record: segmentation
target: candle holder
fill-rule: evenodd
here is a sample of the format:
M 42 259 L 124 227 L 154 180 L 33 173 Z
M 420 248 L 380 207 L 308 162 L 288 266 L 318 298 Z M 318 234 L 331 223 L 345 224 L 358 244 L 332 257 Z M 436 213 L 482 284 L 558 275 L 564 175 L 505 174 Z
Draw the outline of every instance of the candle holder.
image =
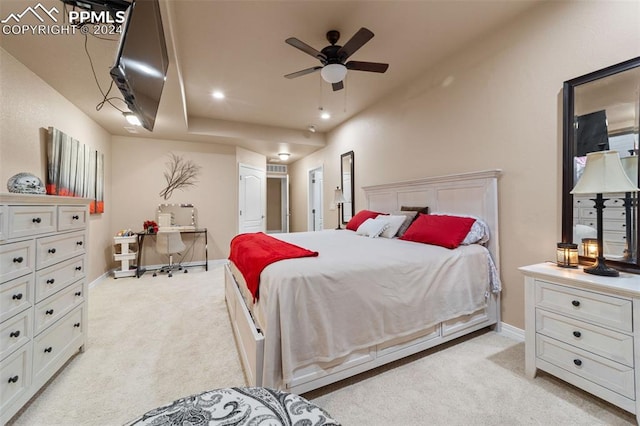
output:
M 562 243 L 557 243 L 557 266 L 567 268 L 578 268 L 578 245 L 573 243 L 564 243 L 560 242 Z

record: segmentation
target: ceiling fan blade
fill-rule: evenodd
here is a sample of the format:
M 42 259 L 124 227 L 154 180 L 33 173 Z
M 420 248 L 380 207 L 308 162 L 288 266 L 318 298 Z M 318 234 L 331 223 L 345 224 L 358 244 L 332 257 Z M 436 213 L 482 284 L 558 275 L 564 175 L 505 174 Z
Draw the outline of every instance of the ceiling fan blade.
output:
M 343 62 L 353 54 L 372 38 L 373 38 L 374 34 L 369 29 L 362 27 L 345 45 L 340 48 L 338 52 L 338 56 Z
M 332 85 L 333 91 L 337 91 L 343 89 L 344 87 L 343 81 L 341 81 L 337 83 L 332 83 Z
M 292 37 L 285 40 L 286 43 L 314 57 L 320 60 L 326 61 L 326 56 L 322 53 L 314 48 L 294 37 Z
M 288 74 L 284 76 L 286 78 L 291 79 L 305 75 L 315 72 L 323 68 L 322 66 L 317 66 L 315 67 L 309 68 L 296 72 Z
M 347 69 L 352 70 L 364 71 L 382 73 L 386 72 L 390 64 L 382 63 L 370 62 L 352 61 L 348 61 L 345 65 Z

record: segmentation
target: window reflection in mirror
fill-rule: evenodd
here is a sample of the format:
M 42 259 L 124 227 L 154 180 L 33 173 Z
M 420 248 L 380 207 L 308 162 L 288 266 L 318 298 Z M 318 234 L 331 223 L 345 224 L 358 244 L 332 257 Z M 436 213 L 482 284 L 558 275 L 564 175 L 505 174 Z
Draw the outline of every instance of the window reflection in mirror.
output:
M 585 256 L 581 243 L 583 239 L 595 238 L 597 232 L 596 211 L 592 200 L 595 196 L 571 196 L 568 192 L 575 186 L 584 169 L 587 153 L 602 150 L 614 150 L 618 152 L 625 170 L 632 181 L 638 183 L 638 158 L 640 110 L 640 57 L 566 82 L 564 86 L 564 140 L 563 217 L 563 240 L 578 243 L 580 256 Z M 619 194 L 603 194 L 607 199 L 603 213 L 603 238 L 605 257 L 610 260 L 638 265 L 637 247 L 638 235 L 637 193 L 623 193 Z
M 353 200 L 354 190 L 354 152 L 350 151 L 341 155 L 341 188 L 343 192 L 343 195 L 346 201 L 343 205 L 342 212 L 342 223 L 345 224 L 355 215 L 355 208 Z

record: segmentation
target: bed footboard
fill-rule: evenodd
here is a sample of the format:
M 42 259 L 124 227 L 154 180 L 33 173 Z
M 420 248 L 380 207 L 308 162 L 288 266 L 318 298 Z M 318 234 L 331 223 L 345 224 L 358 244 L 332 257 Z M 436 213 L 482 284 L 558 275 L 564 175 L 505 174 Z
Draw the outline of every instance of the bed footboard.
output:
M 228 265 L 225 265 L 225 298 L 229 313 L 230 319 L 238 350 L 246 377 L 248 386 L 262 386 L 262 374 L 264 354 L 264 335 L 257 328 L 245 304 L 236 282 L 230 270 Z

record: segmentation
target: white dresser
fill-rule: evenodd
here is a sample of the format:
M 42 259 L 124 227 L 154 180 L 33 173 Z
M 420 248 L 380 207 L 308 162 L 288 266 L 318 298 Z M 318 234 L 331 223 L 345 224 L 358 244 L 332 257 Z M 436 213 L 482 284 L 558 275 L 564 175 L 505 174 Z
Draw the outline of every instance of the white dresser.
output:
M 602 277 L 584 273 L 581 267 L 577 269 L 558 268 L 554 263 L 543 263 L 519 268 L 525 276 L 525 336 L 526 344 L 525 369 L 528 377 L 534 378 L 539 368 L 593 394 L 636 415 L 640 420 L 640 372 L 638 368 L 640 359 L 640 275 L 621 273 L 619 277 Z
M 84 349 L 87 332 L 87 286 L 85 275 L 87 264 L 86 248 L 88 240 L 87 231 L 89 199 L 40 195 L 0 194 L 0 424 L 5 424 L 65 363 L 73 354 Z

